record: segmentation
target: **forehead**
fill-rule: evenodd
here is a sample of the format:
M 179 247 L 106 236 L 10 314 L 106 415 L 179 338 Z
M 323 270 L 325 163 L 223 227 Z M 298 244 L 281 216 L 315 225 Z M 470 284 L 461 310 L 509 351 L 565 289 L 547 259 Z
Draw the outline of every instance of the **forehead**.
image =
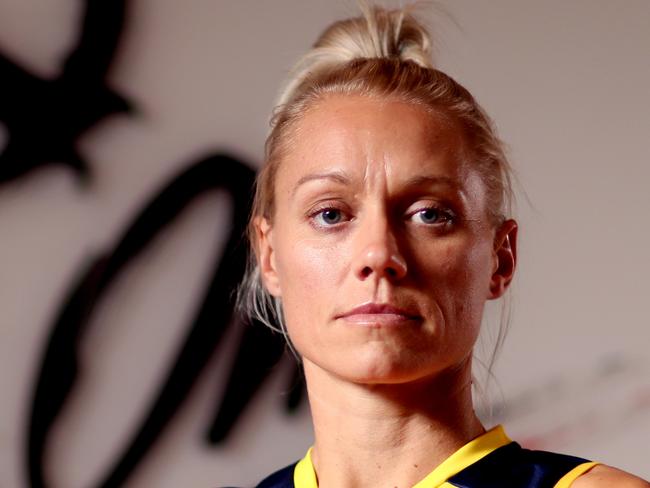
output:
M 419 105 L 392 99 L 378 99 L 367 96 L 341 95 L 332 95 L 312 105 L 293 128 L 290 143 L 278 170 L 276 184 L 279 196 L 289 191 L 302 179 L 312 174 L 335 172 L 347 175 L 351 181 L 363 182 L 367 185 L 380 180 L 388 187 L 419 176 L 435 176 L 448 178 L 462 183 L 468 179 L 470 169 L 466 163 L 463 138 L 456 124 L 443 115 L 435 113 Z

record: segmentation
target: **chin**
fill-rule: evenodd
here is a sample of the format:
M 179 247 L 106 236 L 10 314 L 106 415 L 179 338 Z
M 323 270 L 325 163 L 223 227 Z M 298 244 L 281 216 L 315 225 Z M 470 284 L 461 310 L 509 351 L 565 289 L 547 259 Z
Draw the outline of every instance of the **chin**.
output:
M 348 355 L 341 354 L 329 361 L 323 358 L 315 363 L 319 368 L 345 381 L 352 383 L 370 385 L 400 384 L 409 383 L 420 380 L 428 376 L 433 376 L 444 368 L 443 364 L 426 363 L 410 354 L 401 353 L 393 356 L 385 351 L 376 351 L 370 350 Z

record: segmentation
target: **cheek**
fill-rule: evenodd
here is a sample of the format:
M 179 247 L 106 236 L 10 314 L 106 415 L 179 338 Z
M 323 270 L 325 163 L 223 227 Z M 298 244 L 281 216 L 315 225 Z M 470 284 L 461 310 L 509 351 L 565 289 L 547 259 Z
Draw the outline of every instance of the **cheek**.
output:
M 325 315 L 331 311 L 331 306 L 343 272 L 341 251 L 339 247 L 325 245 L 317 240 L 298 237 L 294 239 L 285 239 L 283 244 L 277 248 L 277 268 L 286 322 L 289 330 L 296 329 L 296 325 Z
M 480 324 L 484 305 L 489 287 L 491 272 L 491 241 L 476 236 L 460 235 L 456 238 L 436 243 L 435 249 L 429 249 L 427 253 L 422 253 L 418 260 L 427 271 L 418 278 L 420 288 L 430 290 L 430 294 L 434 296 L 448 327 L 452 328 L 451 333 L 459 328 L 471 330 L 478 329 Z
M 467 252 L 463 263 L 458 263 L 460 270 L 459 275 L 459 292 L 457 296 L 457 318 L 464 327 L 468 338 L 473 345 L 477 339 L 481 326 L 485 304 L 489 288 L 491 272 L 491 243 L 481 246 L 474 246 Z
M 426 249 L 420 249 L 415 271 L 419 274 L 418 280 L 426 281 L 428 287 L 439 288 L 461 298 L 465 295 L 456 292 L 484 289 L 488 286 L 491 267 L 491 244 L 482 239 L 478 240 L 472 236 L 461 235 L 455 238 L 436 243 Z M 427 270 L 423 273 L 419 273 L 418 269 Z

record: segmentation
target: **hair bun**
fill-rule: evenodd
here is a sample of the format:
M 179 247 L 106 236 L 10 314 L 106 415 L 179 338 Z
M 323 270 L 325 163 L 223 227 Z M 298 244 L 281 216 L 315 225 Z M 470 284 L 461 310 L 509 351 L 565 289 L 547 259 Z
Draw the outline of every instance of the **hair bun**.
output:
M 432 67 L 431 56 L 431 39 L 425 27 L 410 14 L 408 7 L 402 9 L 388 10 L 375 6 L 371 6 L 364 2 L 360 2 L 363 16 L 340 21 L 333 24 L 323 32 L 314 46 L 314 50 L 327 50 L 342 61 L 349 61 L 359 58 L 397 58 L 403 61 L 411 61 L 423 67 Z
M 426 68 L 433 68 L 431 49 L 432 43 L 428 30 L 411 14 L 412 6 L 391 10 L 369 5 L 365 0 L 360 0 L 359 4 L 362 11 L 362 16 L 338 21 L 329 26 L 320 36 L 310 51 L 301 58 L 292 71 L 292 75 L 278 100 L 278 105 L 284 104 L 294 96 L 296 88 L 308 77 L 318 78 L 322 73 L 335 69 L 355 60 L 376 58 L 397 59 L 404 62 L 409 61 Z

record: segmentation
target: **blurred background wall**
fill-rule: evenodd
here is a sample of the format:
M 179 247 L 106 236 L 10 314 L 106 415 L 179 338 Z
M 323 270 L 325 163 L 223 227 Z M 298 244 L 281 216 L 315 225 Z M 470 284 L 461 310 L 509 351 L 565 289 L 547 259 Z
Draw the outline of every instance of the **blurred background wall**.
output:
M 646 309 L 649 291 L 650 131 L 650 1 L 556 0 L 542 2 L 446 0 L 439 3 L 455 20 L 430 8 L 438 66 L 467 86 L 492 116 L 509 148 L 519 177 L 520 266 L 513 297 L 514 313 L 510 333 L 490 386 L 491 423 L 504 422 L 511 436 L 531 447 L 565 452 L 597 459 L 650 478 L 647 440 L 650 436 L 650 324 Z M 357 12 L 352 1 L 260 0 L 127 0 L 125 22 L 107 77 L 108 85 L 132 104 L 134 112 L 109 115 L 84 129 L 74 145 L 90 171 L 86 181 L 68 166 L 46 164 L 0 186 L 0 487 L 26 487 L 26 439 L 33 392 L 50 329 L 79 273 L 94 254 L 112 249 L 134 217 L 175 175 L 206 154 L 229 153 L 254 168 L 259 165 L 274 97 L 289 67 L 330 21 Z M 232 207 L 226 191 L 203 193 L 151 242 L 146 251 L 130 263 L 101 299 L 78 346 L 81 373 L 47 440 L 45 470 L 52 487 L 92 487 L 119 454 L 145 413 L 171 362 L 206 286 L 216 247 L 223 245 Z M 178 412 L 125 485 L 132 487 L 251 485 L 267 473 L 300 457 L 312 441 L 308 412 L 304 404 L 293 416 L 284 413 L 289 365 L 281 362 L 223 443 L 208 444 L 205 433 L 235 356 L 237 327 L 229 329 Z M 0 0 L 0 54 L 38 79 L 60 78 L 65 57 L 78 43 L 86 3 L 81 0 Z M 12 138 L 2 108 L 12 102 L 14 88 L 0 78 L 0 152 Z

